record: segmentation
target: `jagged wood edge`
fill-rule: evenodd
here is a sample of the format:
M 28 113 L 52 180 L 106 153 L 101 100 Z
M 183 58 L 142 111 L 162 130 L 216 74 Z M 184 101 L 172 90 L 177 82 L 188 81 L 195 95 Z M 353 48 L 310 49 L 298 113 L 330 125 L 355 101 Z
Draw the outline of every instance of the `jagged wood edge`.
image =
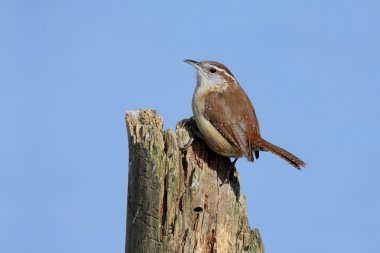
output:
M 170 129 L 163 132 L 163 119 L 153 110 L 140 110 L 126 113 L 126 119 L 130 152 L 129 153 L 129 174 L 127 220 L 126 252 L 252 252 L 257 253 L 265 251 L 258 229 L 250 230 L 246 210 L 245 198 L 239 191 L 240 187 L 237 172 L 236 177 L 229 185 L 215 187 L 220 195 L 211 200 L 204 191 L 213 196 L 213 191 L 208 191 L 208 184 L 219 185 L 219 181 L 226 176 L 225 168 L 228 164 L 227 159 L 214 153 L 201 141 L 195 141 L 188 151 L 182 152 L 178 149 L 178 142 L 184 143 L 189 137 L 189 129 L 193 123 L 189 120 L 184 120 L 178 123 L 175 135 Z M 239 226 L 231 226 L 236 234 L 231 236 L 223 228 L 224 224 L 220 221 L 221 217 L 232 217 L 232 222 Z M 208 226 L 203 226 L 209 220 L 214 221 Z M 202 212 L 194 212 L 195 208 L 202 208 Z M 232 207 L 233 212 L 222 209 Z M 200 183 L 203 187 L 194 187 Z M 215 200 L 217 204 L 210 206 Z M 217 205 L 221 210 L 215 209 Z M 213 171 L 209 166 L 215 168 Z

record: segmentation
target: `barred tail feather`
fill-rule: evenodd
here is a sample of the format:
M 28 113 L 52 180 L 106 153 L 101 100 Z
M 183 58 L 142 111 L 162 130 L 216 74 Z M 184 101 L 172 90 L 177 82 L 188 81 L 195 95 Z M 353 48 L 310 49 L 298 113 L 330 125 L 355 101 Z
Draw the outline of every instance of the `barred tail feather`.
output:
M 302 168 L 300 167 L 306 167 L 307 165 L 306 163 L 299 158 L 287 151 L 263 139 L 259 137 L 255 140 L 255 144 L 262 148 L 266 151 L 269 151 L 276 155 L 280 157 L 299 170 Z

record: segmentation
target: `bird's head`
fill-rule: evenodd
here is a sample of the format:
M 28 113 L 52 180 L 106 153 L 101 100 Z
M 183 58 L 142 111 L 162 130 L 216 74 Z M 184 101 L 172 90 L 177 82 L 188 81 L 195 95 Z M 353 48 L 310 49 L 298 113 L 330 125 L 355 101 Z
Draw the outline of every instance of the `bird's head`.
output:
M 197 68 L 196 69 L 197 73 L 198 86 L 213 86 L 228 85 L 232 83 L 238 83 L 234 76 L 228 68 L 224 65 L 220 63 L 213 61 L 202 61 L 198 62 L 193 60 L 188 59 L 183 61 Z

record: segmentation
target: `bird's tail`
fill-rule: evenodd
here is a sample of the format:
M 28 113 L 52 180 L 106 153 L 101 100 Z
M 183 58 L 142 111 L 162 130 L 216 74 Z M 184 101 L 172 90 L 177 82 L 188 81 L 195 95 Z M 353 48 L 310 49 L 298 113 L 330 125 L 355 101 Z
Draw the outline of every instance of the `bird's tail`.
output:
M 307 165 L 305 162 L 291 153 L 267 141 L 259 137 L 255 140 L 255 144 L 266 151 L 269 151 L 276 155 L 280 157 L 299 170 L 302 168 L 300 167 L 306 167 Z

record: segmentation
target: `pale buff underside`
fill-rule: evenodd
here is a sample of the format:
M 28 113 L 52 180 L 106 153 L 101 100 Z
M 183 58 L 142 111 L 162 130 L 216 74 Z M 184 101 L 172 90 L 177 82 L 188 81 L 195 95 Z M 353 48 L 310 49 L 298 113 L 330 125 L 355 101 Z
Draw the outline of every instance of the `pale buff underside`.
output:
M 204 117 L 205 93 L 205 87 L 209 91 L 211 87 L 198 86 L 195 91 L 192 101 L 192 107 L 194 118 L 196 122 L 197 126 L 202 134 L 206 137 L 204 140 L 213 151 L 221 155 L 228 157 L 241 157 L 242 155 L 238 149 L 231 145 L 229 141 Z

